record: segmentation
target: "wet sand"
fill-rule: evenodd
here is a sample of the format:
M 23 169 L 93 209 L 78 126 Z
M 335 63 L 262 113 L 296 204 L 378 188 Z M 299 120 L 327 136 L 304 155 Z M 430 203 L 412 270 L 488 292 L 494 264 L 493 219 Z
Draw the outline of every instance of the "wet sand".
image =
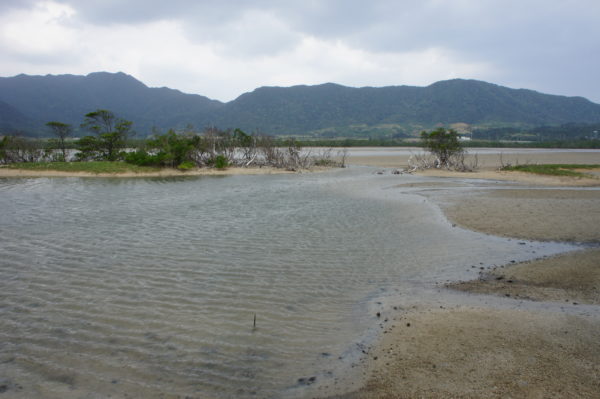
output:
M 599 383 L 600 323 L 582 317 L 553 313 L 492 309 L 462 306 L 449 309 L 430 309 L 405 313 L 385 335 L 375 350 L 369 353 L 368 367 L 369 379 L 360 390 L 337 397 L 346 399 L 381 398 L 574 398 L 597 398 Z
M 600 271 L 600 191 L 573 186 L 599 186 L 598 179 L 546 178 L 530 175 L 520 177 L 514 174 L 498 179 L 495 172 L 489 170 L 470 176 L 477 179 L 502 180 L 497 188 L 488 180 L 473 184 L 474 189 L 446 190 L 461 185 L 449 177 L 471 177 L 445 172 L 427 172 L 427 176 L 441 176 L 440 180 L 411 185 L 441 208 L 452 223 L 465 228 L 517 239 L 586 242 L 582 250 L 520 264 L 509 264 L 490 270 L 482 270 L 478 280 L 446 284 L 441 291 L 459 296 L 458 304 L 435 307 L 424 305 L 414 308 L 391 311 L 389 325 L 380 341 L 362 361 L 365 383 L 357 390 L 334 398 L 505 398 L 560 398 L 564 397 L 597 398 L 600 389 Z M 555 155 L 539 160 L 549 163 L 599 163 L 598 158 L 565 156 L 561 158 Z M 396 162 L 391 167 L 402 167 Z

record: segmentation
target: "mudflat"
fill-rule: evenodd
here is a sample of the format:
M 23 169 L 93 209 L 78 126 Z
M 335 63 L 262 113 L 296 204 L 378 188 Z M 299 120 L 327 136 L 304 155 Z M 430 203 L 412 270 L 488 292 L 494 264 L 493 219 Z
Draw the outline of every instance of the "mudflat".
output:
M 494 235 L 526 240 L 566 241 L 581 243 L 581 250 L 519 264 L 510 263 L 491 270 L 482 270 L 477 280 L 446 284 L 442 289 L 464 299 L 447 307 L 420 306 L 390 313 L 390 320 L 381 339 L 363 360 L 364 383 L 359 389 L 334 398 L 560 398 L 564 397 L 597 398 L 600 391 L 600 314 L 600 201 L 599 179 L 558 178 L 498 172 L 490 169 L 472 175 L 433 171 L 424 174 L 438 178 L 411 186 L 422 191 L 422 195 L 440 206 L 450 221 L 458 226 Z M 546 163 L 599 163 L 598 154 L 579 157 L 572 153 L 563 156 L 553 153 Z M 459 184 L 451 177 L 501 180 L 497 188 L 488 180 L 471 184 L 472 189 L 446 190 Z M 401 161 L 386 166 L 403 167 Z

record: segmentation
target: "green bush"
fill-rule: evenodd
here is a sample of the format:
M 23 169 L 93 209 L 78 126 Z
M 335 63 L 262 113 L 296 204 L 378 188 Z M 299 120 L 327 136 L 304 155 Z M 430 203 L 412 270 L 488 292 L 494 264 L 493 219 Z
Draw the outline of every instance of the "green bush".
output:
M 148 153 L 144 150 L 139 149 L 139 150 L 125 154 L 124 158 L 127 163 L 133 164 L 139 166 L 161 166 L 164 156 L 162 153 L 152 155 Z
M 453 157 L 458 156 L 464 152 L 462 144 L 459 140 L 457 132 L 452 129 L 439 128 L 430 132 L 421 131 L 421 144 L 424 149 L 428 151 L 436 157 L 439 163 L 438 167 L 446 167 L 450 165 Z
M 183 162 L 177 166 L 177 169 L 184 171 L 190 170 L 194 168 L 196 166 L 193 162 L 189 161 L 185 161 Z
M 219 154 L 214 159 L 214 167 L 218 169 L 224 169 L 228 167 L 229 166 L 229 162 L 226 156 Z

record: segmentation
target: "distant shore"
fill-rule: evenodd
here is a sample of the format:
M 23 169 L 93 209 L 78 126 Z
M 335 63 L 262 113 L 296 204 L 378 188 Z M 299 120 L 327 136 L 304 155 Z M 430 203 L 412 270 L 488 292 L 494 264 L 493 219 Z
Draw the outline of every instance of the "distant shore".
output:
M 385 311 L 392 325 L 364 360 L 365 382 L 358 390 L 331 398 L 345 399 L 372 398 L 439 398 L 462 397 L 466 398 L 597 397 L 600 378 L 600 250 L 600 190 L 589 187 L 600 186 L 599 179 L 581 179 L 498 172 L 489 166 L 482 172 L 467 174 L 439 171 L 428 171 L 421 174 L 434 179 L 412 185 L 422 195 L 440 207 L 451 223 L 461 227 L 494 235 L 526 240 L 559 241 L 586 243 L 582 250 L 522 263 L 481 270 L 479 279 L 442 285 L 441 290 L 463 299 L 449 306 L 431 307 L 425 304 L 410 309 Z M 551 163 L 599 163 L 598 154 L 555 153 L 547 154 L 531 153 L 536 160 Z M 460 185 L 460 179 L 484 179 L 471 190 L 445 190 Z M 389 163 L 385 167 L 402 167 L 399 163 Z M 372 166 L 383 166 L 380 158 Z
M 483 172 L 497 170 L 503 165 L 531 164 L 540 163 L 587 164 L 600 164 L 600 150 L 539 149 L 505 148 L 469 148 L 464 160 L 469 164 L 474 163 L 478 165 L 478 170 Z M 398 147 L 382 148 L 370 147 L 366 148 L 351 148 L 348 153 L 348 164 L 371 166 L 386 168 L 403 168 L 407 166 L 410 158 L 423 152 L 420 148 Z

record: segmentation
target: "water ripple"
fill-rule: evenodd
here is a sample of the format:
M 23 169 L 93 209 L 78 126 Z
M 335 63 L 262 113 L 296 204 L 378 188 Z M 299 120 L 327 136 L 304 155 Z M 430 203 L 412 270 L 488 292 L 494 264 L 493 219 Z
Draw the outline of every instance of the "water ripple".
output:
M 174 395 L 222 398 L 294 396 L 298 377 L 316 374 L 325 379 L 374 322 L 365 311 L 367 300 L 385 288 L 451 277 L 458 266 L 486 260 L 530 257 L 518 244 L 449 228 L 425 205 L 409 197 L 382 202 L 363 195 L 369 186 L 352 189 L 356 176 L 350 173 L 312 176 L 252 176 L 220 178 L 158 179 L 0 179 L 0 343 L 0 374 L 24 386 L 23 397 L 80 397 L 96 392 L 103 396 L 125 394 L 136 397 Z M 423 236 L 428 236 L 429 246 L 421 245 Z

